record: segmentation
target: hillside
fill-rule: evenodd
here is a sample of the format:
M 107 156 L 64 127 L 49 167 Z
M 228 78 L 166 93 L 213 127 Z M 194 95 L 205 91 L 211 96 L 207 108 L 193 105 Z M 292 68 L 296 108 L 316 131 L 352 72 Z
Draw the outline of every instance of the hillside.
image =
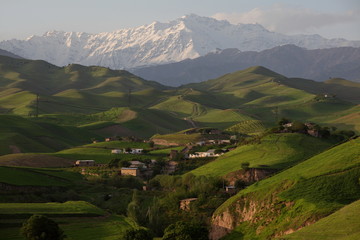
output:
M 43 126 L 48 123 L 55 125 L 77 127 L 90 133 L 87 139 L 112 136 L 133 136 L 148 138 L 155 134 L 167 134 L 192 127 L 212 127 L 224 130 L 239 124 L 245 125 L 251 121 L 256 122 L 262 129 L 273 126 L 276 121 L 282 117 L 303 121 L 310 121 L 340 128 L 359 131 L 359 124 L 356 120 L 358 111 L 355 104 L 359 102 L 360 91 L 357 83 L 341 79 L 334 79 L 321 83 L 309 80 L 291 79 L 263 67 L 258 66 L 235 72 L 205 82 L 189 84 L 180 88 L 168 88 L 155 82 L 147 81 L 125 71 L 117 71 L 101 67 L 87 67 L 74 64 L 60 68 L 45 62 L 11 58 L 0 56 L 0 113 L 21 115 Z M 47 152 L 54 148 L 36 146 L 35 151 Z M 79 128 L 72 128 L 75 134 Z M 325 93 L 332 97 L 324 98 Z
M 296 164 L 318 153 L 331 146 L 331 143 L 323 140 L 301 134 L 272 134 L 261 139 L 259 144 L 255 143 L 237 147 L 236 149 L 227 153 L 213 161 L 190 172 L 195 175 L 224 176 L 232 172 L 242 169 L 242 163 L 249 163 L 251 168 L 259 168 L 264 167 L 268 169 L 280 170 Z
M 0 155 L 13 153 L 40 152 L 51 152 L 88 142 L 89 142 L 92 137 L 96 137 L 97 135 L 75 127 L 62 127 L 54 124 L 42 122 L 38 122 L 23 118 L 19 116 L 11 115 L 0 115 L 0 129 L 1 133 L 0 140 Z
M 293 232 L 303 227 L 311 224 L 360 198 L 360 190 L 358 182 L 360 175 L 359 167 L 360 163 L 360 139 L 354 139 L 325 151 L 278 174 L 261 181 L 250 186 L 229 199 L 216 210 L 212 219 L 212 239 L 218 239 L 226 234 L 232 232 L 225 239 L 238 239 L 241 235 L 243 239 L 259 239 L 279 237 Z
M 360 48 L 345 47 L 310 50 L 293 45 L 283 45 L 258 52 L 254 51 L 240 51 L 239 49 L 231 48 L 212 52 L 194 59 L 188 59 L 178 62 L 152 66 L 139 67 L 131 70 L 134 74 L 150 80 L 154 80 L 166 85 L 173 86 L 178 86 L 191 83 L 204 81 L 217 78 L 225 74 L 258 65 L 263 66 L 288 77 L 292 77 L 311 79 L 318 81 L 324 81 L 330 77 L 339 77 L 351 80 L 360 81 L 359 73 L 360 53 Z
M 307 239 L 320 240 L 329 240 L 333 239 L 346 240 L 356 240 L 360 235 L 360 223 L 358 214 L 360 211 L 360 199 L 344 207 L 332 214 L 326 217 L 311 225 L 307 226 L 292 234 L 285 236 L 281 237 L 281 239 L 290 239 L 294 240 L 296 239 L 303 240 Z

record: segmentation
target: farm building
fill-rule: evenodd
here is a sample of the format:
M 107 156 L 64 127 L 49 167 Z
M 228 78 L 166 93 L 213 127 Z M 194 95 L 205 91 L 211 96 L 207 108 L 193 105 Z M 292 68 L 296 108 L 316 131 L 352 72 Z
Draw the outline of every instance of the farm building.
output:
M 140 172 L 138 168 L 127 168 L 123 167 L 122 169 L 121 167 L 121 175 L 125 175 L 138 176 L 140 175 Z
M 120 149 L 114 149 L 110 151 L 112 152 L 111 153 L 115 154 L 119 154 L 123 151 Z
M 193 154 L 189 154 L 189 158 L 198 158 L 213 157 L 217 157 L 223 154 L 215 153 L 215 149 L 211 149 L 205 152 L 196 152 Z
M 142 154 L 143 150 L 144 149 L 123 149 L 123 153 L 128 154 Z
M 142 162 L 135 160 L 133 161 L 128 162 L 130 163 L 129 169 L 130 168 L 146 168 L 145 164 Z
M 78 160 L 75 162 L 75 166 L 95 166 L 95 161 L 93 160 Z

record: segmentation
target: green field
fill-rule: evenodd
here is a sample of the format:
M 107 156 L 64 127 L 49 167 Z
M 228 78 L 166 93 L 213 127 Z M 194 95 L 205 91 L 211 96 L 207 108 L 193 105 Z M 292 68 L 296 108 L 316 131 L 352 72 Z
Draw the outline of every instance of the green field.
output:
M 74 172 L 70 172 L 63 170 L 57 170 L 29 168 L 15 167 L 0 167 L 0 182 L 3 183 L 19 186 L 43 186 L 45 187 L 56 186 L 60 187 L 65 186 L 71 186 L 75 180 L 81 180 L 82 178 L 80 174 Z
M 52 202 L 48 203 L 0 203 L 0 218 L 2 214 L 34 214 L 57 215 L 55 214 L 66 215 L 71 215 L 73 214 L 77 216 L 84 215 L 84 216 L 91 215 L 96 215 L 100 216 L 106 213 L 102 210 L 87 202 L 81 201 L 67 201 L 69 202 L 61 203 Z
M 236 149 L 219 157 L 214 161 L 211 162 L 192 171 L 193 174 L 198 175 L 223 176 L 231 172 L 241 169 L 241 164 L 246 162 L 250 164 L 250 167 L 257 167 L 266 166 L 275 169 L 282 169 L 294 165 L 299 162 L 308 158 L 331 146 L 331 143 L 301 134 L 273 134 L 262 138 L 260 144 L 251 144 L 237 147 Z
M 0 228 L 0 233 L 3 240 L 17 240 L 24 239 L 19 233 L 22 222 L 27 218 L 33 214 L 41 214 L 46 215 L 55 220 L 64 231 L 67 236 L 67 239 L 81 240 L 96 239 L 116 240 L 121 238 L 127 229 L 132 228 L 137 226 L 133 222 L 123 216 L 107 215 L 105 211 L 96 207 L 93 205 L 83 201 L 70 201 L 72 202 L 58 203 L 0 203 L 0 223 L 10 227 Z M 18 219 L 14 219 L 14 216 L 18 216 Z M 6 218 L 11 215 L 10 219 Z
M 302 240 L 312 239 L 313 240 L 331 240 L 335 239 L 342 240 L 357 240 L 360 235 L 360 223 L 358 214 L 360 211 L 360 200 L 359 200 L 346 206 L 332 214 L 322 219 L 317 222 L 298 231 L 292 234 L 285 236 L 281 237 L 281 239 Z

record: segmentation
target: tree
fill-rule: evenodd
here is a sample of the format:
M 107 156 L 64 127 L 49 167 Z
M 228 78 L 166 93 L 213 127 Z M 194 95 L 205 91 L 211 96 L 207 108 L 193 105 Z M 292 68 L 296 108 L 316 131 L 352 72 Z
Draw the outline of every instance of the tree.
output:
M 138 191 L 135 189 L 133 192 L 132 201 L 128 204 L 127 211 L 127 216 L 131 219 L 138 224 L 140 223 L 140 217 L 141 219 L 140 212 L 140 200 L 138 195 Z
M 279 126 L 281 126 L 288 123 L 291 123 L 291 120 L 286 118 L 282 118 L 278 123 Z
M 64 234 L 63 230 L 59 228 L 57 223 L 43 215 L 34 215 L 24 222 L 22 227 L 21 230 L 21 234 L 28 240 L 62 240 L 67 237 Z
M 297 132 L 305 132 L 307 128 L 305 124 L 304 124 L 300 122 L 296 121 L 294 122 L 293 123 L 293 124 L 291 128 L 292 131 Z
M 207 240 L 208 238 L 208 232 L 206 228 L 198 224 L 190 223 L 180 221 L 170 225 L 165 229 L 164 234 L 162 240 Z
M 245 170 L 248 170 L 250 165 L 250 163 L 248 162 L 245 162 L 241 163 L 241 168 Z
M 150 230 L 147 230 L 142 228 L 140 229 L 131 229 L 126 231 L 124 238 L 124 240 L 152 240 L 153 238 L 149 231 Z

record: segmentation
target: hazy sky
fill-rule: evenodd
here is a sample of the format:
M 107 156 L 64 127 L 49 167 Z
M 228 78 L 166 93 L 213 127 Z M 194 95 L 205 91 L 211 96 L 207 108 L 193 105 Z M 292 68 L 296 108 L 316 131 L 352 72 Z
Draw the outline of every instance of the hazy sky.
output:
M 233 23 L 259 23 L 270 30 L 288 34 L 296 34 L 300 33 L 309 34 L 317 33 L 328 38 L 335 38 L 340 37 L 352 40 L 360 40 L 360 0 L 303 0 L 299 1 L 258 0 L 125 0 L 0 0 L 0 41 L 14 38 L 24 39 L 32 35 L 41 35 L 48 30 L 76 31 L 94 33 L 113 31 L 118 29 L 134 27 L 150 23 L 154 21 L 167 22 L 188 14 L 193 13 L 202 16 L 214 17 L 218 19 L 225 19 Z

